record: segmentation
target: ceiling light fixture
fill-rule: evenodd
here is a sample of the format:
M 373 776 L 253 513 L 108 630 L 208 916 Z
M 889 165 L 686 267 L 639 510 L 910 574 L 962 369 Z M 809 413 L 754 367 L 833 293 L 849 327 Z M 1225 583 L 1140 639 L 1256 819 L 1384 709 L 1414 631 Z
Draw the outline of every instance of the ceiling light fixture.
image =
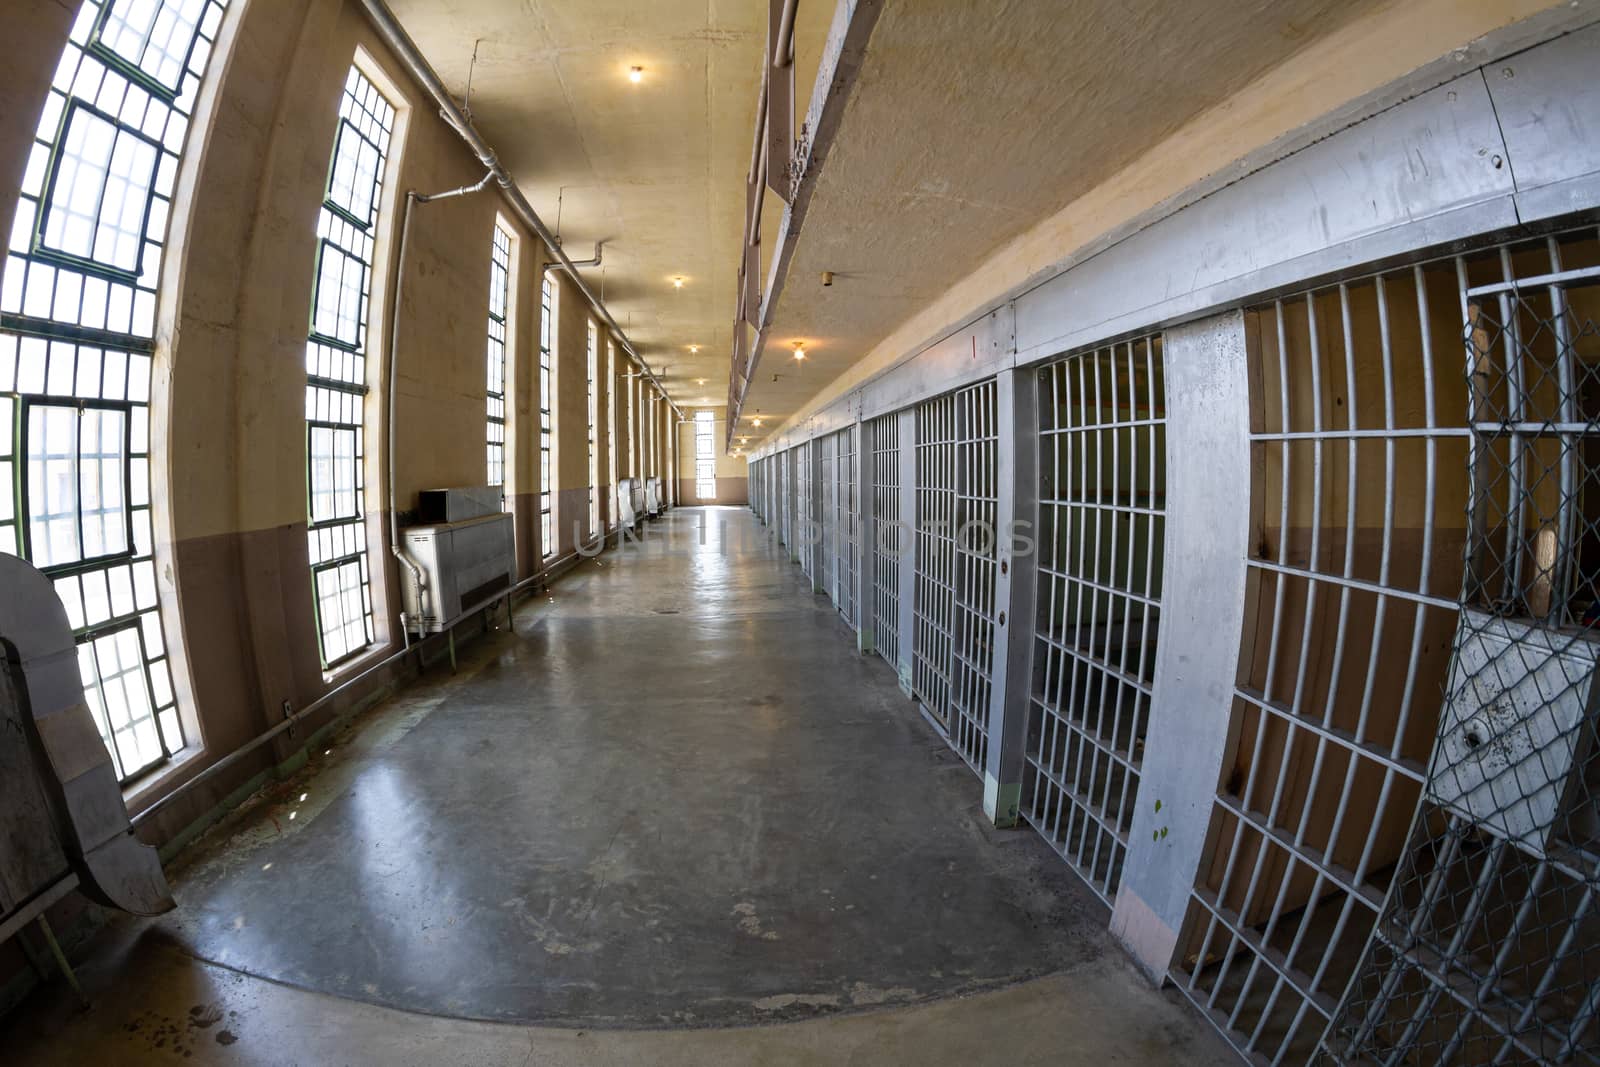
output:
M 684 284 L 684 279 L 681 277 L 673 277 L 673 285 L 675 289 L 681 289 Z
M 758 428 L 762 425 L 762 421 L 759 417 L 753 418 L 753 425 Z
M 703 386 L 707 383 L 707 380 L 703 378 L 699 379 L 696 379 L 697 384 Z
M 795 360 L 802 361 L 806 358 L 806 354 L 803 342 L 795 342 L 793 355 Z
M 690 351 L 692 355 L 697 354 L 701 346 L 692 344 L 693 345 L 688 346 Z
M 630 66 L 628 74 L 630 82 L 637 84 L 642 83 L 643 73 L 643 68 L 639 66 Z

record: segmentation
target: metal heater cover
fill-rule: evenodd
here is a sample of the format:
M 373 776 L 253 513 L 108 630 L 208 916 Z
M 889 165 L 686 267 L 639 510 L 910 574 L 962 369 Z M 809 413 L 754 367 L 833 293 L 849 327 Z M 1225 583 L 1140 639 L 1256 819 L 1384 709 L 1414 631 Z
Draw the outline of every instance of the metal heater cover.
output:
M 1561 824 L 1575 767 L 1580 764 L 1584 722 L 1594 709 L 1596 648 L 1589 640 L 1464 608 L 1460 619 L 1445 706 L 1428 783 L 1429 798 L 1491 832 L 1539 854 L 1545 854 L 1552 828 Z
M 418 493 L 418 521 L 422 523 L 455 523 L 497 514 L 502 511 L 502 486 L 474 486 L 423 490 Z
M 405 610 L 425 632 L 438 632 L 459 615 L 514 585 L 516 569 L 512 516 L 500 513 L 463 522 L 406 528 L 403 532 L 407 554 L 422 568 L 427 585 L 426 604 L 419 603 L 414 583 L 404 583 Z

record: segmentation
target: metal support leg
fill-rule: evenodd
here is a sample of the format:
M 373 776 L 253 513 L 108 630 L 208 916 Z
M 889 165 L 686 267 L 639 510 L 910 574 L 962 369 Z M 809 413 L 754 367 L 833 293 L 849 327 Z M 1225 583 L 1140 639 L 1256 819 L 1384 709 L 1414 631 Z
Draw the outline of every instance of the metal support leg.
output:
M 62 976 L 83 1006 L 87 1008 L 90 1003 L 61 947 L 58 942 L 49 923 L 44 915 L 40 915 L 36 923 Z

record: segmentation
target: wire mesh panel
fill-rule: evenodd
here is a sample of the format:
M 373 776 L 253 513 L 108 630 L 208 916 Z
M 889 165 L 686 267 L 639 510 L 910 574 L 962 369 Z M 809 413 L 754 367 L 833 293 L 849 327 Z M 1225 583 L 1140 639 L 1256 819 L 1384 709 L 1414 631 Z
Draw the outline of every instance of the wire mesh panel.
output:
M 1174 978 L 1241 1051 L 1264 1062 L 1305 1062 L 1318 1046 L 1378 926 L 1365 970 L 1329 1043 L 1387 1063 L 1506 1062 L 1505 1058 L 1466 1059 L 1448 1035 L 1423 1048 L 1404 996 L 1430 984 L 1417 960 L 1435 952 L 1440 1001 L 1481 1003 L 1494 985 L 1437 950 L 1463 951 L 1488 928 L 1498 949 L 1520 924 L 1516 893 L 1427 919 L 1420 915 L 1441 902 L 1426 886 L 1496 880 L 1462 859 L 1494 853 L 1496 870 L 1518 851 L 1462 826 L 1449 807 L 1423 802 L 1436 735 L 1452 736 L 1445 695 L 1453 658 L 1487 653 L 1470 649 L 1471 611 L 1457 610 L 1469 530 L 1486 524 L 1490 499 L 1516 504 L 1508 472 L 1494 473 L 1468 415 L 1485 381 L 1462 374 L 1463 277 L 1534 277 L 1563 254 L 1595 259 L 1593 239 L 1572 239 L 1393 271 L 1255 308 L 1246 315 L 1252 344 L 1253 553 L 1231 735 L 1203 862 L 1174 965 Z M 1544 475 L 1532 460 L 1507 467 L 1553 502 L 1562 499 L 1560 472 Z M 1384 959 L 1389 942 L 1409 946 L 1413 959 Z M 1553 558 L 1558 539 L 1543 546 L 1532 533 L 1535 559 Z M 1518 433 L 1501 433 L 1496 446 L 1509 458 Z M 1516 559 L 1515 545 L 1501 530 L 1502 560 Z M 1390 910 L 1402 919 L 1377 923 L 1391 892 Z M 1534 952 L 1557 955 L 1556 937 Z
M 916 408 L 916 538 L 912 689 L 930 715 L 944 728 L 953 747 L 981 774 L 986 755 L 987 725 L 994 656 L 998 434 L 996 385 L 993 379 L 922 403 Z
M 1466 567 L 1444 706 L 1411 837 L 1362 967 L 1324 1044 L 1333 1056 L 1387 1063 L 1600 1063 L 1600 919 L 1594 904 L 1600 885 L 1600 755 L 1595 722 L 1596 624 L 1600 622 L 1600 241 L 1554 238 L 1458 265 L 1465 315 L 1467 402 L 1471 427 Z
M 1238 685 L 1234 694 L 1231 733 L 1203 860 L 1175 966 L 1177 982 L 1242 1051 L 1269 1062 L 1304 1062 L 1313 1050 L 1367 940 L 1418 798 L 1455 622 L 1465 499 L 1466 440 L 1464 387 L 1449 355 L 1459 351 L 1454 270 L 1448 264 L 1402 270 L 1289 298 L 1247 312 L 1252 367 L 1252 537 Z
M 1132 821 L 1150 709 L 1159 625 L 1165 518 L 1165 393 L 1161 339 L 1158 335 L 1074 355 L 1039 370 L 1040 468 L 1038 531 L 1038 612 L 1021 813 L 1108 904 L 1116 897 Z
M 853 626 L 856 622 L 855 588 L 856 576 L 855 549 L 857 540 L 858 512 L 855 470 L 856 454 L 856 428 L 851 426 L 834 434 L 836 451 L 834 569 L 834 602 L 844 620 Z
M 874 648 L 895 670 L 899 669 L 899 568 L 903 550 L 901 538 L 899 416 L 891 414 L 873 420 L 866 425 L 872 458 L 872 520 L 873 586 L 872 617 Z

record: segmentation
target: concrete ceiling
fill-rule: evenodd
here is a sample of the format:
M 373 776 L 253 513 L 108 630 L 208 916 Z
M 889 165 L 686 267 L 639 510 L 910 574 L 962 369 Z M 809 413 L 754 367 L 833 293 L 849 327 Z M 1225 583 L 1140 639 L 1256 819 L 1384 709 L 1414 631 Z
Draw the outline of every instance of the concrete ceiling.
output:
M 465 98 L 470 70 L 472 118 L 543 219 L 559 232 L 569 256 L 588 259 L 596 239 L 604 241 L 604 301 L 653 369 L 668 368 L 662 378 L 674 399 L 686 404 L 725 403 L 745 191 L 768 16 L 766 0 L 389 0 L 391 9 L 457 99 Z M 833 12 L 832 0 L 801 2 L 796 30 L 797 76 L 810 85 Z M 586 270 L 583 275 L 598 293 L 602 270 Z M 631 66 L 644 68 L 639 85 L 627 78 Z
M 1378 6 L 1385 0 L 1057 0 L 989 0 L 979 3 L 886 0 L 835 140 L 822 167 L 764 355 L 745 402 L 740 432 L 753 448 L 919 309 L 933 301 L 1009 240 L 1082 197 L 1189 121 L 1325 35 Z M 805 340 L 809 358 L 799 366 L 788 355 L 796 339 Z M 835 272 L 834 285 L 825 289 L 817 280 L 823 270 Z

